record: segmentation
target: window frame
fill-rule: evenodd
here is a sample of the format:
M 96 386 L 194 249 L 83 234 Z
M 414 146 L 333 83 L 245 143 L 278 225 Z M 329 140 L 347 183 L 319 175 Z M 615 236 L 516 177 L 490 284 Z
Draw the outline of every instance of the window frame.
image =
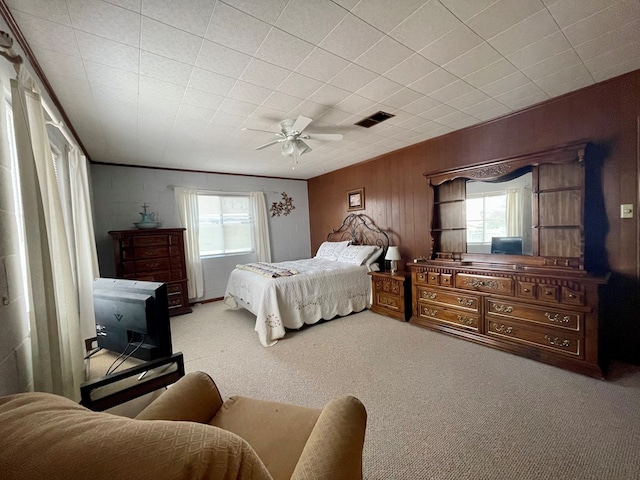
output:
M 211 258 L 220 258 L 233 256 L 254 254 L 256 250 L 255 247 L 255 235 L 254 231 L 255 227 L 255 220 L 253 217 L 251 206 L 251 197 L 249 193 L 232 193 L 234 194 L 223 192 L 197 192 L 199 212 L 201 203 L 200 201 L 201 197 L 237 198 L 239 197 L 248 199 L 249 205 L 249 210 L 248 215 L 250 231 L 249 234 L 251 245 L 250 249 L 239 251 L 226 251 L 226 250 L 220 253 L 204 253 L 200 251 L 200 259 Z M 199 214 L 199 228 L 198 239 L 199 247 L 201 247 L 202 223 L 200 213 Z M 223 213 L 220 220 L 224 220 Z M 224 226 L 224 221 L 220 222 Z

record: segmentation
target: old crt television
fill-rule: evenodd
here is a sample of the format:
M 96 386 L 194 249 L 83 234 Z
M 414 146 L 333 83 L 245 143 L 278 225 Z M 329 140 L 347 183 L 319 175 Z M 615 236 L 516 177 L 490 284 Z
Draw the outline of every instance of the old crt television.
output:
M 511 254 L 522 255 L 523 250 L 522 241 L 522 237 L 492 237 L 491 248 L 491 254 Z
M 167 290 L 166 283 L 121 279 L 96 278 L 93 284 L 93 294 L 98 347 L 122 354 L 131 356 L 147 361 L 172 355 L 172 347 Z

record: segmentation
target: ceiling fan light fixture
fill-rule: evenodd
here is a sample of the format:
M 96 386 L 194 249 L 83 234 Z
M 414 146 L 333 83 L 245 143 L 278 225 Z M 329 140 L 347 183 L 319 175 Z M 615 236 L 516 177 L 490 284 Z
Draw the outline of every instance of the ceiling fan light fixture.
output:
M 296 147 L 294 141 L 290 140 L 286 140 L 282 145 L 281 149 L 283 157 L 284 156 L 292 156 Z

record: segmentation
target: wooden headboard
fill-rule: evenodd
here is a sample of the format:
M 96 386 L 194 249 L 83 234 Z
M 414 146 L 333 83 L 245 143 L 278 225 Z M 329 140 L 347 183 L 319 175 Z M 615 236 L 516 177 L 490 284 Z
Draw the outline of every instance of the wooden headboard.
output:
M 349 214 L 344 220 L 339 228 L 334 230 L 327 235 L 327 241 L 338 242 L 347 240 L 356 245 L 374 245 L 384 248 L 383 255 L 385 254 L 389 244 L 389 237 L 383 230 L 379 229 L 369 217 L 363 214 Z

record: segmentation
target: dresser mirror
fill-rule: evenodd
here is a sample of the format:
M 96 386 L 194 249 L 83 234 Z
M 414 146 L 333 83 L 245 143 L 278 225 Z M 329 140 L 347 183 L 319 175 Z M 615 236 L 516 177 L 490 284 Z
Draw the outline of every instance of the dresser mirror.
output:
M 584 269 L 585 143 L 568 145 L 530 154 L 498 160 L 478 166 L 425 174 L 432 190 L 434 208 L 432 220 L 432 259 L 453 260 L 499 264 L 511 264 L 524 267 L 547 266 L 577 269 Z

